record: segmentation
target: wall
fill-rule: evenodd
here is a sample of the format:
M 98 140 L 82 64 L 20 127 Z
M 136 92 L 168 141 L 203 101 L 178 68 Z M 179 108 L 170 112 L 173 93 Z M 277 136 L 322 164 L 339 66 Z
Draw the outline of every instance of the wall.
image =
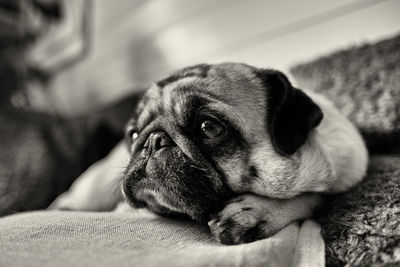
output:
M 69 110 L 73 106 L 84 109 L 88 99 L 94 103 L 103 103 L 155 81 L 175 69 L 192 64 L 204 62 L 239 61 L 262 67 L 272 67 L 287 71 L 294 63 L 305 61 L 341 48 L 373 41 L 394 35 L 400 32 L 400 0 L 303 0 L 299 1 L 283 0 L 278 1 L 266 0 L 251 0 L 245 1 L 231 0 L 98 0 L 92 2 L 91 49 L 89 54 L 83 61 L 59 75 L 52 85 L 54 89 L 63 99 L 64 108 Z

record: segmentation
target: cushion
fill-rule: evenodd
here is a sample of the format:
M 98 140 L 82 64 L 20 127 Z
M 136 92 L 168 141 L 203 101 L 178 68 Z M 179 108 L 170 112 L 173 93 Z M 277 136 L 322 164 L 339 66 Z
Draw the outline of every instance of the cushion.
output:
M 270 238 L 251 243 L 232 246 L 227 246 L 220 244 L 213 240 L 207 227 L 197 225 L 189 221 L 177 220 L 155 216 L 145 216 L 132 212 L 119 213 L 111 212 L 73 212 L 44 211 L 38 212 L 22 213 L 0 219 L 0 266 L 141 266 L 283 266 L 307 266 L 324 266 L 324 246 L 320 233 L 319 225 L 312 221 L 306 221 L 301 226 L 297 223 L 293 223 Z
M 400 155 L 394 155 L 384 156 L 372 156 L 367 176 L 358 186 L 347 192 L 333 197 L 322 210 L 318 220 L 321 224 L 323 236 L 326 243 L 327 264 L 333 266 L 384 266 L 400 266 Z
M 308 63 L 298 65 L 292 68 L 291 72 L 297 84 L 301 88 L 313 90 L 328 96 L 345 115 L 360 128 L 367 140 L 369 147 L 378 152 L 400 151 L 400 107 L 399 103 L 400 97 L 400 34 L 392 39 L 381 41 L 375 44 L 361 46 L 337 52 Z

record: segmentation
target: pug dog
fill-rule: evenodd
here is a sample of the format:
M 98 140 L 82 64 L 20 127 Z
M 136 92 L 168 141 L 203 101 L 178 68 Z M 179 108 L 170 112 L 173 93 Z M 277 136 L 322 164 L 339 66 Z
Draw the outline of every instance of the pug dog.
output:
M 355 127 L 326 99 L 320 95 L 295 88 L 283 73 L 270 69 L 262 69 L 239 63 L 225 63 L 214 65 L 202 64 L 183 69 L 154 84 L 147 90 L 126 126 L 129 161 L 122 178 L 122 193 L 127 203 L 134 208 L 146 208 L 158 214 L 170 216 L 185 216 L 200 223 L 207 223 L 216 240 L 225 244 L 236 244 L 249 242 L 268 237 L 294 221 L 311 217 L 314 210 L 322 204 L 324 194 L 332 194 L 345 191 L 360 182 L 366 173 L 368 154 L 362 138 Z M 96 192 L 95 179 L 76 195 L 84 195 L 86 191 Z M 73 209 L 81 209 L 86 205 L 82 200 Z M 63 207 L 63 200 L 53 205 L 57 208 Z M 119 198 L 112 198 L 115 203 Z

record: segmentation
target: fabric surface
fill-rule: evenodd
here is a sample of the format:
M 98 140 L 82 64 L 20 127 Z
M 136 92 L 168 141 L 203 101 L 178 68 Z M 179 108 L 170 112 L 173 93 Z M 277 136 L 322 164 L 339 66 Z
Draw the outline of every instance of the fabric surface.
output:
M 321 224 L 323 236 L 326 243 L 326 260 L 329 266 L 400 266 L 400 155 L 392 155 L 388 156 L 372 156 L 367 176 L 358 186 L 347 192 L 333 197 L 324 207 L 318 220 Z
M 270 238 L 251 243 L 232 246 L 221 245 L 212 239 L 207 228 L 189 222 L 170 219 L 156 216 L 152 217 L 139 215 L 133 212 L 118 213 L 68 212 L 47 211 L 26 213 L 10 216 L 0 219 L 0 266 L 155 266 L 311 266 L 324 266 L 324 247 L 320 232 L 319 225 L 312 221 L 305 221 L 301 226 L 297 223 L 291 224 Z
M 334 102 L 341 111 L 345 115 L 361 129 L 370 147 L 377 151 L 385 153 L 392 151 L 400 152 L 400 65 L 400 34 L 392 39 L 381 41 L 375 44 L 370 44 L 339 51 L 311 62 L 292 67 L 291 72 L 297 84 L 301 88 L 313 90 L 322 93 Z

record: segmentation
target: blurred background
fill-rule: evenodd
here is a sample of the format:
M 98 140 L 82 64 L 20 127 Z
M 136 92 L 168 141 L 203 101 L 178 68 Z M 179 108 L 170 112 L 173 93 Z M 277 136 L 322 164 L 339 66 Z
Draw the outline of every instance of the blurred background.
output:
M 193 64 L 231 61 L 242 62 L 260 67 L 280 69 L 290 76 L 297 86 L 322 93 L 335 102 L 337 106 L 361 131 L 371 152 L 400 151 L 400 64 L 400 0 L 246 0 L 0 0 L 0 216 L 21 211 L 46 208 L 59 194 L 66 191 L 74 180 L 93 163 L 107 155 L 123 136 L 125 124 L 145 87 L 175 70 Z M 115 172 L 123 173 L 124 165 Z
M 259 67 L 280 69 L 290 76 L 295 85 L 321 93 L 334 102 L 341 112 L 350 119 L 362 134 L 371 155 L 370 172 L 364 184 L 335 201 L 323 216 L 328 263 L 342 262 L 352 266 L 373 266 L 398 262 L 399 256 L 400 136 L 400 0 L 153 0 L 0 0 L 0 217 L 22 211 L 44 209 L 60 194 L 68 189 L 75 179 L 92 164 L 105 156 L 123 137 L 125 124 L 143 91 L 149 84 L 162 78 L 174 70 L 194 64 L 230 61 L 242 62 Z M 123 173 L 125 166 L 111 171 L 118 175 Z M 376 159 L 376 154 L 387 155 Z
M 206 62 L 238 61 L 261 67 L 272 67 L 286 72 L 295 64 L 307 61 L 336 50 L 388 38 L 400 32 L 400 0 L 307 0 L 295 1 L 251 0 L 247 1 L 229 0 L 68 0 L 0 0 L 0 33 L 1 55 L 0 72 L 3 91 L 1 96 L 5 99 L 10 96 L 14 105 L 29 106 L 39 110 L 51 110 L 61 114 L 75 114 L 87 111 L 143 88 L 174 70 L 188 65 Z M 16 76 L 13 83 L 12 75 Z

